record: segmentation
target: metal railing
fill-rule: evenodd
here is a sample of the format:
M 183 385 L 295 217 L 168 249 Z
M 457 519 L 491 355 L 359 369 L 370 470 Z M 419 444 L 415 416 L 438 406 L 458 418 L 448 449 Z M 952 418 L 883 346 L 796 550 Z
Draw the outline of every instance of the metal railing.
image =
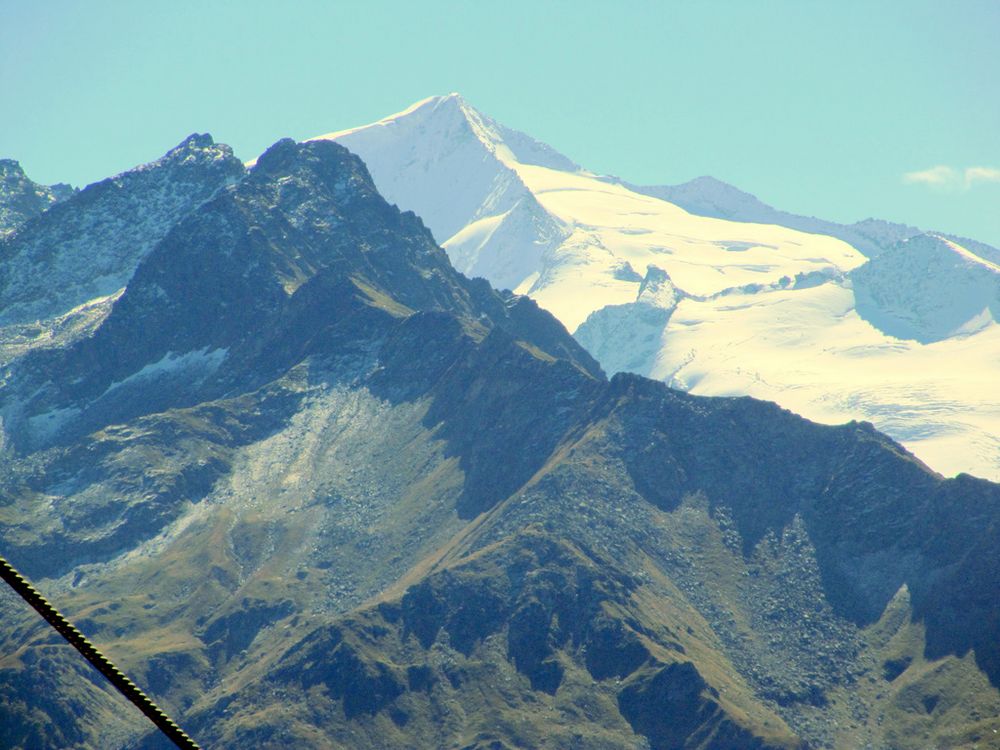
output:
M 64 617 L 5 559 L 0 555 L 0 577 L 23 599 L 31 606 L 72 646 L 90 662 L 116 689 L 148 718 L 181 750 L 201 750 L 200 746 L 192 739 L 125 675 L 119 670 L 76 628 Z

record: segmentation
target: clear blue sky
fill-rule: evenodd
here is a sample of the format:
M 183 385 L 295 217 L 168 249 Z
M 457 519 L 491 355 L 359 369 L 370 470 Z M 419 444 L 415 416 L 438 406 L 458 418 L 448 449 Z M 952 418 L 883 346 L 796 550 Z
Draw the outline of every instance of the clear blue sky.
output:
M 19 159 L 34 180 L 82 185 L 157 157 L 192 132 L 210 132 L 247 160 L 284 135 L 301 138 L 373 121 L 429 95 L 458 91 L 473 105 L 507 125 L 526 131 L 591 169 L 643 183 L 675 183 L 706 173 L 734 184 L 783 209 L 845 221 L 877 216 L 1000 243 L 1000 0 L 769 0 L 670 2 L 504 0 L 500 2 L 301 2 L 108 0 L 0 1 L 0 155 Z

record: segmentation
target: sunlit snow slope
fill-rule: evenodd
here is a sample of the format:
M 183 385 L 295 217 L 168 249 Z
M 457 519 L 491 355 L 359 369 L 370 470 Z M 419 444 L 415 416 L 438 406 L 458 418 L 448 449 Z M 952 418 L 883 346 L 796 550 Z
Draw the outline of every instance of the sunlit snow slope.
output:
M 830 226 L 831 234 L 808 233 L 785 226 L 696 215 L 655 195 L 685 195 L 692 192 L 674 188 L 633 190 L 617 181 L 585 171 L 547 146 L 491 120 L 454 94 L 422 100 L 403 112 L 367 126 L 320 136 L 339 141 L 362 156 L 386 198 L 421 215 L 459 270 L 528 295 L 557 316 L 610 372 L 628 370 L 664 380 L 679 388 L 706 395 L 745 394 L 774 401 L 809 418 L 827 423 L 868 419 L 943 474 L 965 472 L 1000 480 L 1000 397 L 994 384 L 1000 357 L 1000 269 L 980 246 L 876 221 L 846 227 L 770 211 L 798 227 Z M 698 201 L 710 200 L 718 215 L 731 195 L 748 198 L 726 185 L 700 181 Z

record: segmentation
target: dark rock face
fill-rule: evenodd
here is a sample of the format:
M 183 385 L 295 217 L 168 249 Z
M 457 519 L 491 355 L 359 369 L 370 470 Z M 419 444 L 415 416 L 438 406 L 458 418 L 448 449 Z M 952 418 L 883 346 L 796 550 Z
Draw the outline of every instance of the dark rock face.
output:
M 382 661 L 366 659 L 358 647 L 344 641 L 342 632 L 337 629 L 329 629 L 317 633 L 304 641 L 296 650 L 293 666 L 279 668 L 272 677 L 277 684 L 293 681 L 308 689 L 320 685 L 331 699 L 342 701 L 345 718 L 351 719 L 361 714 L 373 715 L 393 702 L 405 689 L 405 680 L 399 669 Z
M 586 641 L 586 666 L 591 675 L 598 681 L 614 677 L 625 678 L 649 660 L 651 655 L 641 638 L 629 625 L 620 620 L 600 615 L 591 622 Z M 678 644 L 669 644 L 683 653 L 683 648 Z
M 661 666 L 631 681 L 619 694 L 618 701 L 622 713 L 636 731 L 649 739 L 653 750 L 671 750 L 685 748 L 702 748 L 716 750 L 756 750 L 766 747 L 760 738 L 755 737 L 730 721 L 714 700 L 718 693 L 707 685 L 695 667 L 688 661 Z
M 244 598 L 239 609 L 231 613 L 216 618 L 210 622 L 200 638 L 209 648 L 209 655 L 227 661 L 244 651 L 252 643 L 263 627 L 278 621 L 295 611 L 294 605 L 289 599 L 273 604 L 260 600 L 251 600 Z
M 139 676 L 202 744 L 215 747 L 715 748 L 902 747 L 919 708 L 921 734 L 956 747 L 1000 707 L 997 610 L 1000 488 L 971 478 L 941 479 L 866 424 L 823 427 L 753 399 L 698 399 L 630 374 L 606 380 L 594 361 L 544 310 L 455 273 L 418 218 L 382 201 L 361 161 L 336 144 L 279 142 L 247 173 L 232 168 L 226 149 L 198 136 L 150 171 L 171 184 L 181 166 L 208 159 L 223 179 L 176 215 L 138 259 L 126 289 L 90 335 L 13 359 L 2 389 L 5 439 L 0 477 L 0 539 L 7 554 L 131 673 Z M 1 724 L 7 746 L 155 747 L 161 741 L 75 672 L 32 671 L 52 646 L 23 612 L 0 625 Z M 102 223 L 145 172 L 83 192 L 32 220 L 2 249 Z

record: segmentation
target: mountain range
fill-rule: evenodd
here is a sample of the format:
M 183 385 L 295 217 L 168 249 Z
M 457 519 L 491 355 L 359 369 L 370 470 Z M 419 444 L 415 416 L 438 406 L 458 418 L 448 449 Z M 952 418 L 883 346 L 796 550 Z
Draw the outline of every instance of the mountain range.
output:
M 942 474 L 967 473 L 1000 480 L 1000 407 L 992 382 L 1000 347 L 1000 251 L 975 241 L 871 219 L 850 226 L 781 212 L 735 188 L 706 176 L 677 186 L 645 187 L 587 171 L 542 143 L 497 123 L 454 94 L 427 99 L 374 124 L 320 136 L 342 143 L 364 158 L 380 191 L 391 201 L 419 213 L 461 272 L 529 296 L 555 315 L 609 372 L 635 372 L 700 395 L 748 395 L 773 401 L 813 420 L 833 424 L 854 419 L 869 420 Z
M 456 146 L 433 163 L 462 184 L 463 203 L 424 189 L 414 210 L 387 202 L 380 170 L 412 143 L 397 118 L 354 134 L 407 135 L 361 161 L 348 134 L 301 143 L 282 139 L 247 167 L 207 135 L 193 135 L 156 162 L 64 196 L 17 222 L 0 242 L 0 418 L 0 551 L 205 748 L 712 748 L 1000 748 L 1000 486 L 965 474 L 947 480 L 866 421 L 823 426 L 755 397 L 704 397 L 628 371 L 610 377 L 560 316 L 595 330 L 617 310 L 650 327 L 675 323 L 689 301 L 718 308 L 762 295 L 853 292 L 855 273 L 881 311 L 903 289 L 860 274 L 873 263 L 902 264 L 905 247 L 983 256 L 955 239 L 918 236 L 867 254 L 836 236 L 706 217 L 585 172 L 543 145 L 478 116 L 499 156 L 465 172 L 473 110 L 454 96 L 417 105 L 429 154 L 437 137 Z M 0 629 L 0 746 L 9 748 L 163 748 L 165 741 L 20 601 L 3 590 Z M 563 238 L 577 205 L 589 206 L 592 223 Z M 396 187 L 432 173 L 430 161 L 413 160 Z M 502 273 L 523 295 L 462 274 L 473 274 Z M 495 212 L 475 219 L 479 189 L 488 189 Z M 437 114 L 450 112 L 454 130 L 432 128 Z M 898 229 L 872 223 L 864 231 L 879 238 Z M 671 231 L 674 253 L 650 249 Z M 593 285 L 581 291 L 558 286 L 575 277 Z M 438 226 L 456 228 L 441 246 Z

